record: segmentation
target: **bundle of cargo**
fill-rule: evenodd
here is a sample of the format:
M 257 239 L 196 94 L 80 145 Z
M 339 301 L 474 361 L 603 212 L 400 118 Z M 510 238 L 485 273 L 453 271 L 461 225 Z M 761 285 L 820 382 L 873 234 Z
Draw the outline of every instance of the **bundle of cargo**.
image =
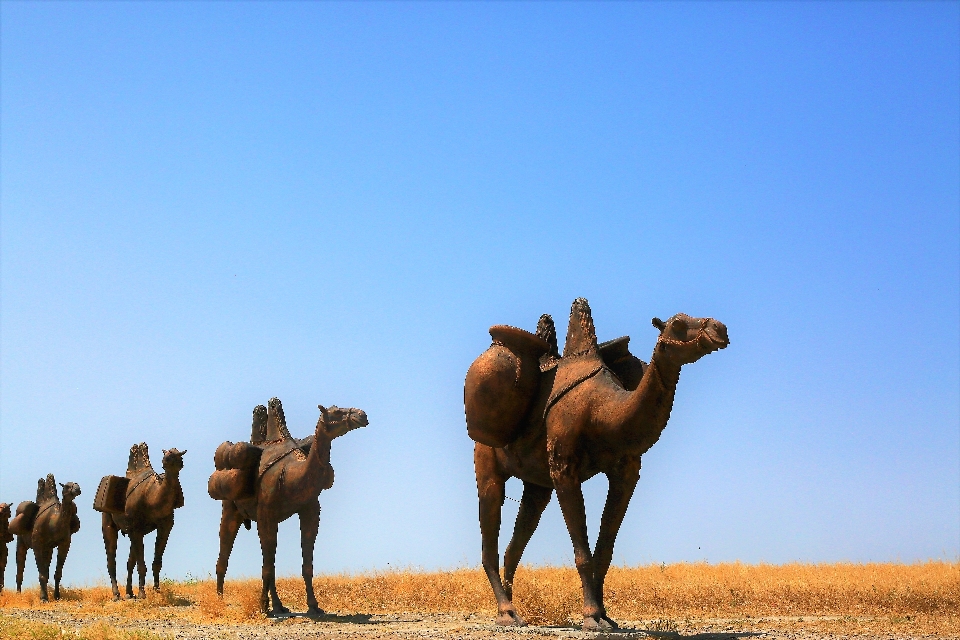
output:
M 15 517 L 8 523 L 8 532 L 15 535 L 27 536 L 31 535 L 35 519 L 39 510 L 39 505 L 32 501 L 23 501 L 17 507 Z
M 222 500 L 236 500 L 253 497 L 255 489 L 255 484 L 262 451 L 261 447 L 244 442 L 235 443 L 227 441 L 221 444 L 217 449 L 214 456 L 215 470 L 208 480 L 208 493 L 213 499 Z
M 103 477 L 99 485 L 93 504 L 93 508 L 100 512 L 123 514 L 125 510 L 126 496 L 127 489 L 130 482 L 129 478 L 112 475 L 108 475 Z

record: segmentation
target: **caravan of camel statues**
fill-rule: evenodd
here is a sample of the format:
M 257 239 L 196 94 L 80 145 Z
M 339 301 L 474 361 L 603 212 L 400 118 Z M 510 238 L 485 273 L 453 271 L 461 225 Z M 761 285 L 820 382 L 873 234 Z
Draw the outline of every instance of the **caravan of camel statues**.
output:
M 473 441 L 482 543 L 482 563 L 498 605 L 497 625 L 525 626 L 513 602 L 513 581 L 521 556 L 555 490 L 574 549 L 575 564 L 583 585 L 583 630 L 616 629 L 603 606 L 603 586 L 613 555 L 614 543 L 639 477 L 641 456 L 658 440 L 670 416 L 681 367 L 729 345 L 726 326 L 715 320 L 678 314 L 665 321 L 652 319 L 659 334 L 649 363 L 643 362 L 628 351 L 629 336 L 598 344 L 589 304 L 582 298 L 574 300 L 562 356 L 552 316 L 542 315 L 535 333 L 504 325 L 491 327 L 492 345 L 469 366 L 463 390 L 467 432 Z M 221 594 L 232 548 L 241 525 L 248 529 L 256 521 L 263 557 L 261 608 L 269 617 L 289 613 L 279 599 L 274 579 L 278 524 L 296 514 L 300 521 L 303 573 L 309 614 L 322 615 L 313 588 L 313 553 L 319 526 L 319 494 L 333 485 L 335 475 L 330 462 L 331 440 L 368 424 L 364 410 L 319 406 L 320 414 L 313 436 L 295 440 L 288 430 L 279 398 L 254 408 L 250 442 L 223 442 L 214 453 L 214 471 L 207 484 L 210 497 L 221 501 L 220 550 L 216 565 L 217 591 Z M 185 503 L 179 477 L 186 451 L 164 450 L 159 475 L 151 464 L 146 443 L 132 446 L 125 476 L 104 476 L 93 504 L 99 512 L 114 600 L 121 598 L 115 573 L 119 533 L 130 537 L 125 590 L 128 598 L 145 598 L 145 534 L 157 532 L 152 572 L 154 589 L 159 589 L 163 554 L 174 523 L 174 511 Z M 0 593 L 7 560 L 7 544 L 16 538 L 17 590 L 21 589 L 27 550 L 33 549 L 39 575 L 41 601 L 48 601 L 47 586 L 54 548 L 57 552 L 53 597 L 59 599 L 62 573 L 72 536 L 81 528 L 75 501 L 82 491 L 76 483 L 63 483 L 61 500 L 53 474 L 39 480 L 36 500 L 21 502 L 13 515 L 8 504 L 0 503 Z M 609 487 L 595 548 L 589 547 L 581 483 L 600 473 L 607 475 Z M 522 497 L 512 537 L 506 549 L 501 579 L 498 543 L 506 481 L 513 476 L 523 481 Z M 138 569 L 139 589 L 133 593 L 133 568 Z

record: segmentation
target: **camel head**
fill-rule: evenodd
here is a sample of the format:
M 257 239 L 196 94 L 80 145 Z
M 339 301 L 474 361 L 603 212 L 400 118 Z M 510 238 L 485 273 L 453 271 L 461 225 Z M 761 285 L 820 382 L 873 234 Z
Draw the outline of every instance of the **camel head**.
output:
M 180 471 L 184 465 L 182 457 L 187 451 L 180 451 L 175 448 L 168 450 L 163 450 L 162 466 L 165 472 L 171 472 L 175 473 Z
M 0 521 L 4 522 L 8 521 L 11 515 L 11 505 L 8 503 L 0 503 Z
M 726 325 L 711 318 L 694 318 L 680 312 L 665 322 L 656 317 L 652 319 L 652 325 L 661 332 L 654 351 L 679 365 L 693 363 L 705 355 L 727 347 L 729 343 Z
M 65 484 L 61 483 L 63 500 L 68 502 L 73 500 L 82 493 L 79 485 L 73 482 L 69 482 Z
M 265 441 L 266 437 L 268 417 L 268 410 L 266 406 L 262 405 L 258 405 L 253 410 L 252 428 L 250 442 L 253 443 L 261 443 Z
M 318 405 L 321 415 L 318 421 L 318 428 L 322 425 L 326 433 L 331 440 L 341 436 L 355 429 L 368 426 L 367 414 L 362 410 L 353 408 L 340 408 L 334 405 L 328 408 Z

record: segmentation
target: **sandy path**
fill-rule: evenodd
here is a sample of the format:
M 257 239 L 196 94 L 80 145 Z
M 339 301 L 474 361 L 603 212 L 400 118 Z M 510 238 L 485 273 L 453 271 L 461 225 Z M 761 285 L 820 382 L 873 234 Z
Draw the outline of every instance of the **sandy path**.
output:
M 125 629 L 140 629 L 179 640 L 255 640 L 332 638 L 347 640 L 426 638 L 523 640 L 537 638 L 583 639 L 588 640 L 642 638 L 654 640 L 735 640 L 739 638 L 773 640 L 837 640 L 849 638 L 860 640 L 911 640 L 915 637 L 944 638 L 948 636 L 912 636 L 893 633 L 885 634 L 851 635 L 800 629 L 765 629 L 762 621 L 702 620 L 674 632 L 643 631 L 650 623 L 625 621 L 620 624 L 627 630 L 609 634 L 585 633 L 570 627 L 530 627 L 515 629 L 496 627 L 489 619 L 472 614 L 398 614 L 341 616 L 329 614 L 318 620 L 296 615 L 282 620 L 254 624 L 196 623 L 175 618 L 159 620 L 136 620 L 112 616 L 83 616 L 61 611 L 21 609 L 4 609 L 0 615 L 57 624 L 69 628 L 77 628 L 100 621 Z

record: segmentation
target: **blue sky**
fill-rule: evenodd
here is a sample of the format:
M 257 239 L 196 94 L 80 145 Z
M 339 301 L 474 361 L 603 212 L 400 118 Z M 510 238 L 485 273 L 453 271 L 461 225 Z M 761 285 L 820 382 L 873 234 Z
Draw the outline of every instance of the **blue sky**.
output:
M 312 432 L 319 403 L 364 408 L 371 426 L 334 442 L 335 487 L 324 494 L 316 563 L 319 572 L 478 565 L 480 546 L 471 448 L 463 421 L 462 378 L 496 323 L 533 328 L 540 313 L 553 313 L 562 331 L 573 298 L 589 298 L 601 340 L 629 334 L 633 352 L 647 360 L 657 336 L 649 318 L 682 312 L 718 318 L 730 327 L 731 347 L 684 369 L 672 418 L 660 442 L 644 456 L 641 480 L 618 539 L 615 562 L 909 561 L 960 556 L 960 6 L 956 3 L 6 3 L 0 4 L 0 502 L 30 500 L 42 475 L 81 484 L 81 520 L 64 576 L 69 583 L 94 582 L 106 574 L 98 514 L 90 507 L 100 476 L 123 473 L 130 444 L 188 449 L 182 479 L 186 495 L 165 560 L 166 576 L 207 575 L 216 563 L 219 505 L 205 494 L 216 444 L 248 437 L 252 407 L 279 395 L 295 436 Z M 554 500 L 525 554 L 528 562 L 572 562 L 570 543 Z M 240 532 L 230 575 L 259 575 L 259 546 L 254 532 Z M 298 525 L 281 525 L 278 569 L 299 573 Z M 591 535 L 596 532 L 607 482 L 600 477 L 585 484 Z M 517 505 L 506 501 L 504 545 Z

